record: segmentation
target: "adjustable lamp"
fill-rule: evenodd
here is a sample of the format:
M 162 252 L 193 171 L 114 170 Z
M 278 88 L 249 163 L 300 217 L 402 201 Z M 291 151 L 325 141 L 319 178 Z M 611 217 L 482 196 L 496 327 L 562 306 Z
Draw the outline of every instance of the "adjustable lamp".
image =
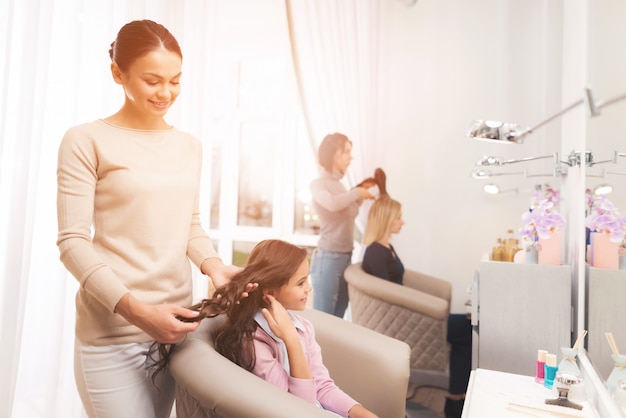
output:
M 490 178 L 495 176 L 512 175 L 521 175 L 519 174 L 527 175 L 527 174 L 526 170 L 519 172 L 505 172 L 495 173 L 489 170 L 475 170 L 471 172 L 471 177 L 475 179 L 485 179 Z
M 471 138 L 481 140 L 496 141 L 503 144 L 511 144 L 513 143 L 520 144 L 524 142 L 525 136 L 531 133 L 536 129 L 546 124 L 583 103 L 583 99 L 580 99 L 553 115 L 544 120 L 532 127 L 521 127 L 515 123 L 511 123 L 487 120 L 477 120 L 473 121 L 468 130 L 467 135 Z
M 555 163 L 558 163 L 558 153 L 554 153 L 556 154 L 544 156 L 528 157 L 517 159 L 504 159 L 500 157 L 490 156 L 484 156 L 476 162 L 476 166 L 497 166 L 514 163 L 529 161 L 548 158 L 553 158 Z
M 521 127 L 515 123 L 511 123 L 488 120 L 474 120 L 467 131 L 467 136 L 474 139 L 493 141 L 504 144 L 510 144 L 514 143 L 519 144 L 523 143 L 526 136 L 535 130 L 579 106 L 585 103 L 587 110 L 587 115 L 591 117 L 599 115 L 602 108 L 613 104 L 622 100 L 626 99 L 625 93 L 605 101 L 594 101 L 590 89 L 586 87 L 584 97 L 578 100 L 542 121 L 531 127 Z
M 471 172 L 470 174 L 472 178 L 477 179 L 486 179 L 497 176 L 510 175 L 523 175 L 527 178 L 534 177 L 552 177 L 557 175 L 559 171 L 555 170 L 553 173 L 545 174 L 529 174 L 527 170 L 525 170 L 518 172 L 499 172 L 495 173 L 489 170 L 483 170 L 479 169 Z
M 603 195 L 611 193 L 613 190 L 613 186 L 609 184 L 599 184 L 593 189 L 594 194 L 599 195 Z M 604 178 L 608 175 L 626 175 L 626 172 L 608 171 L 603 169 L 599 174 L 586 174 L 587 177 L 591 177 Z
M 603 184 L 596 186 L 594 189 L 594 194 L 597 195 L 604 195 L 608 194 L 612 192 L 613 188 L 611 185 L 607 184 Z
M 489 194 L 497 194 L 500 192 L 500 188 L 496 184 L 490 183 L 485 185 L 484 186 L 483 188 L 485 192 Z
M 518 192 L 517 188 L 502 190 L 498 185 L 493 183 L 490 183 L 483 186 L 483 189 L 485 193 L 494 195 L 499 194 L 501 194 L 511 192 Z
M 592 174 L 590 173 L 586 174 L 586 177 L 592 177 L 605 178 L 607 174 L 612 175 L 626 175 L 626 172 L 613 171 L 609 171 L 602 169 L 599 174 Z

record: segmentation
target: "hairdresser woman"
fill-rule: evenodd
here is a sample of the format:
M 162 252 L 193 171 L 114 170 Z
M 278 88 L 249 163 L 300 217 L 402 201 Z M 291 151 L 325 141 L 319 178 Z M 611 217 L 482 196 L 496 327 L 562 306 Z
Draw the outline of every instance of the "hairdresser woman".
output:
M 363 199 L 374 199 L 367 189 L 376 183 L 373 179 L 362 182 L 359 186 L 349 190 L 340 182 L 352 160 L 352 142 L 344 135 L 340 133 L 326 135 L 318 148 L 318 159 L 322 168 L 320 176 L 310 184 L 314 207 L 320 222 L 320 235 L 315 253 L 312 258 L 310 273 L 313 289 L 313 308 L 343 318 L 348 302 L 348 294 L 344 271 L 351 262 L 354 237 L 354 222 Z
M 174 398 L 174 382 L 167 370 L 159 382 L 159 390 L 153 387 L 150 377 L 151 358 L 148 352 L 152 342 L 177 343 L 197 327 L 198 323 L 182 322 L 176 317 L 192 317 L 198 314 L 183 307 L 192 303 L 191 261 L 218 286 L 228 281 L 238 269 L 222 263 L 201 226 L 198 205 L 201 164 L 201 144 L 198 139 L 169 125 L 163 118 L 180 93 L 182 53 L 176 40 L 164 26 L 148 20 L 130 22 L 122 27 L 110 49 L 112 79 L 124 90 L 125 98 L 121 109 L 113 115 L 70 128 L 63 138 L 58 155 L 58 245 L 62 262 L 81 285 L 76 298 L 75 380 L 84 407 L 90 418 L 169 418 Z

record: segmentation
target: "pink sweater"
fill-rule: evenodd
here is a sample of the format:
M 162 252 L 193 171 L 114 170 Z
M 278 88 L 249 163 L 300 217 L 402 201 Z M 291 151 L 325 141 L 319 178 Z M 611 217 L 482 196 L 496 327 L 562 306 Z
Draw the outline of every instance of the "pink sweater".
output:
M 302 317 L 291 313 L 295 323 L 312 374 L 315 379 L 304 379 L 291 377 L 287 369 L 289 364 L 283 342 L 272 333 L 263 317 L 259 314 L 256 318 L 260 325 L 255 332 L 254 341 L 256 356 L 256 361 L 253 373 L 258 376 L 278 387 L 314 404 L 318 403 L 325 409 L 347 418 L 349 411 L 357 402 L 339 388 L 330 377 L 328 370 L 323 363 L 321 349 L 315 338 L 314 328 L 311 322 Z
M 202 157 L 201 142 L 196 138 L 179 130 L 147 131 L 121 128 L 100 120 L 69 128 L 59 148 L 57 176 L 58 245 L 62 262 L 80 284 L 76 300 L 76 335 L 83 343 L 95 345 L 119 344 L 151 340 L 148 335 L 113 312 L 118 300 L 129 291 L 146 304 L 171 303 L 187 307 L 192 301 L 191 259 L 198 267 L 205 259 L 217 256 L 209 238 L 201 227 L 198 202 Z

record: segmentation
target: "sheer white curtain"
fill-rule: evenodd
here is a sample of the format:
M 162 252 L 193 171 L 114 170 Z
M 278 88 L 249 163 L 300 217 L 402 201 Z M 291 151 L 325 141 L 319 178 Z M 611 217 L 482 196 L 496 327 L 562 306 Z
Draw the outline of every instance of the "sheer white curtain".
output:
M 135 19 L 152 19 L 166 25 L 180 41 L 184 55 L 183 92 L 168 117 L 168 121 L 203 138 L 209 128 L 206 116 L 216 86 L 214 51 L 228 39 L 217 39 L 213 31 L 221 24 L 218 12 L 230 6 L 231 18 L 237 18 L 230 0 L 199 1 L 195 0 L 113 0 L 98 2 L 87 0 L 4 0 L 0 5 L 0 119 L 0 367 L 0 416 L 15 418 L 70 418 L 83 416 L 73 379 L 74 299 L 77 284 L 60 263 L 56 244 L 56 154 L 61 138 L 68 127 L 114 113 L 123 101 L 122 91 L 110 78 L 108 48 L 122 24 Z M 291 3 L 291 25 L 294 30 L 294 51 L 298 51 L 298 63 L 311 129 L 317 142 L 328 132 L 342 131 L 355 141 L 353 174 L 360 179 L 374 171 L 367 150 L 376 133 L 378 0 L 323 0 Z M 238 0 L 239 7 L 250 6 L 259 0 Z
M 122 25 L 130 20 L 149 18 L 164 24 L 177 36 L 184 53 L 184 82 L 193 87 L 183 93 L 168 120 L 175 124 L 198 133 L 202 132 L 202 104 L 198 99 L 206 89 L 204 82 L 210 74 L 209 63 L 204 54 L 210 54 L 211 46 L 205 35 L 206 25 L 217 2 L 148 0 L 94 2 L 89 0 L 4 0 L 0 5 L 0 50 L 3 57 L 0 66 L 0 360 L 0 416 L 16 418 L 67 418 L 84 416 L 73 379 L 74 299 L 77 284 L 60 263 L 56 244 L 56 152 L 61 139 L 67 127 L 111 114 L 122 105 L 122 90 L 112 82 L 109 70 L 108 48 Z M 184 111 L 192 108 L 196 117 L 191 117 Z
M 375 156 L 367 150 L 375 149 L 371 146 L 377 138 L 378 114 L 378 97 L 380 18 L 380 0 L 286 0 L 293 56 L 303 108 L 315 152 L 318 145 L 326 134 L 334 132 L 343 132 L 353 141 L 353 161 L 347 175 L 348 182 L 352 185 L 373 174 L 375 166 Z

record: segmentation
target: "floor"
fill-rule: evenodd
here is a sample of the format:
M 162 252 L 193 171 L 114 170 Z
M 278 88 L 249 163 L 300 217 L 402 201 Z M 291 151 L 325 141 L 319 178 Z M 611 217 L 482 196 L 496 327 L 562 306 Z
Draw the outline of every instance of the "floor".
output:
M 444 408 L 446 391 L 435 388 L 425 388 L 423 387 L 418 389 L 410 400 L 421 405 L 425 406 L 435 412 L 440 418 L 444 418 Z M 409 387 L 408 393 L 412 395 L 414 388 Z

